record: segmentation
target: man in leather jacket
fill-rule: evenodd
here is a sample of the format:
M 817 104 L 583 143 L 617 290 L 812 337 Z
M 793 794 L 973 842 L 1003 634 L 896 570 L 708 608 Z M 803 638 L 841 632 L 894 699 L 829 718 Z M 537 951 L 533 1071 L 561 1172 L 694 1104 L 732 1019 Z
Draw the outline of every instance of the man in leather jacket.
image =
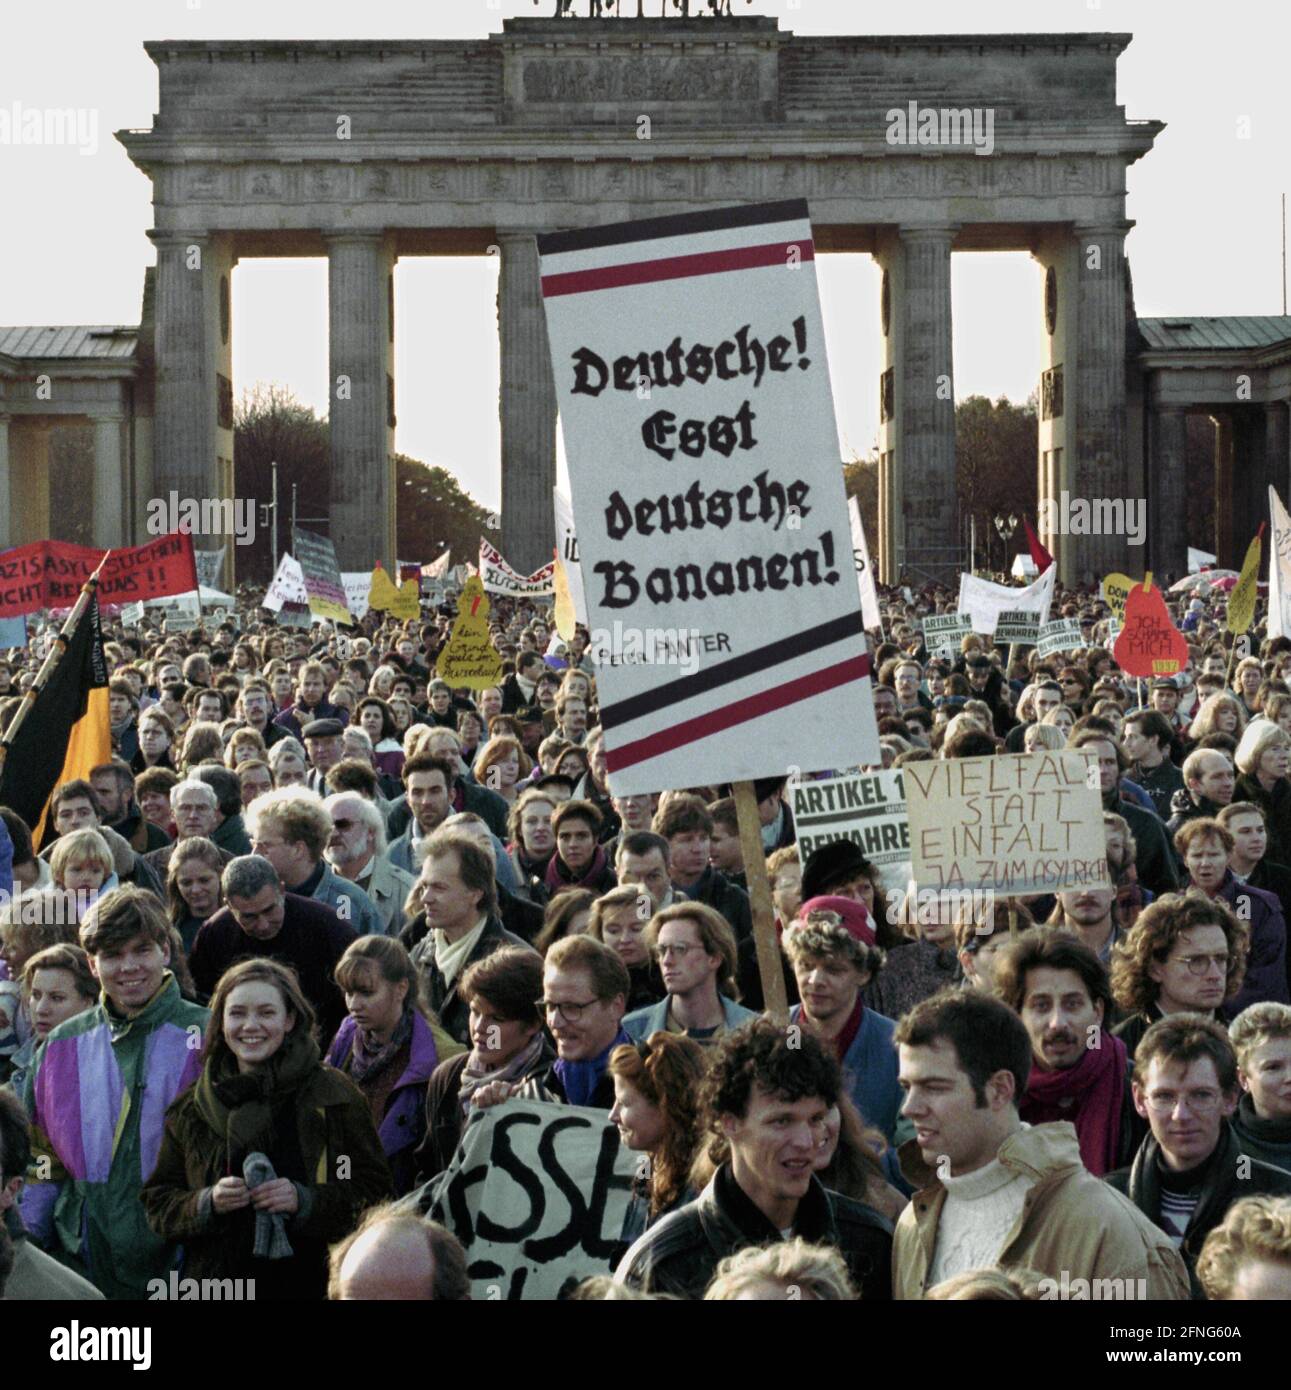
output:
M 708 1126 L 728 1144 L 729 1156 L 697 1199 L 656 1223 L 629 1248 L 615 1275 L 616 1281 L 638 1289 L 700 1299 L 720 1260 L 746 1247 L 773 1243 L 791 1233 L 839 1249 L 864 1300 L 889 1301 L 892 1224 L 871 1207 L 827 1190 L 813 1174 L 813 1158 L 825 1135 L 825 1117 L 842 1092 L 841 1073 L 836 1059 L 809 1033 L 791 1038 L 771 1021 L 760 1018 L 723 1038 L 702 1090 Z

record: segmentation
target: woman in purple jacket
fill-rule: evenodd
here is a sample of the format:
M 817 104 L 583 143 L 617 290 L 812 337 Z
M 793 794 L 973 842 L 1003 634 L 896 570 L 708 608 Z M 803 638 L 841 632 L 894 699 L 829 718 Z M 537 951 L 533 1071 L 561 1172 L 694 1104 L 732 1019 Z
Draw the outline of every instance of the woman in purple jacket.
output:
M 341 1025 L 325 1060 L 351 1078 L 366 1098 L 394 1179 L 396 1195 L 405 1195 L 414 1185 L 414 1152 L 425 1135 L 427 1082 L 439 1061 L 466 1050 L 438 1027 L 420 996 L 420 976 L 405 947 L 395 937 L 365 936 L 353 942 L 337 964 L 333 977 L 344 994 L 349 1015 Z

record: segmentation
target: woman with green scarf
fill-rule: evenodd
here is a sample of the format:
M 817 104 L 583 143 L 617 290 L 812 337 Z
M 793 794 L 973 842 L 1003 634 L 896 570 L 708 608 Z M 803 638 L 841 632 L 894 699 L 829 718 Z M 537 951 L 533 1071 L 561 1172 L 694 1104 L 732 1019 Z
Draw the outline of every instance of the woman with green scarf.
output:
M 249 959 L 231 966 L 219 980 L 212 999 L 203 1070 L 195 1085 L 169 1106 L 158 1164 L 141 1193 L 150 1227 L 184 1246 L 183 1278 L 255 1280 L 242 1294 L 259 1300 L 323 1298 L 326 1290 L 328 1246 L 353 1230 L 363 1209 L 390 1196 L 393 1182 L 365 1097 L 346 1076 L 324 1064 L 314 1035 L 315 1016 L 292 970 L 271 959 Z

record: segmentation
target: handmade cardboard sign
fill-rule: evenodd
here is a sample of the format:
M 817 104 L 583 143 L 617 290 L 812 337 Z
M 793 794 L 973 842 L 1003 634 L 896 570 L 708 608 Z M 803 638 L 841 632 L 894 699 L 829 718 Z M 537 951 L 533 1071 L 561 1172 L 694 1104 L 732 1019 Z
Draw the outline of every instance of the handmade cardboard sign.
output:
M 814 242 L 805 201 L 739 207 L 538 236 L 543 292 L 589 619 L 592 630 L 632 630 L 652 650 L 675 653 L 693 669 L 669 669 L 665 661 L 607 663 L 597 676 L 610 786 L 617 795 L 775 775 L 791 763 L 811 768 L 879 762 L 863 620 L 844 493 L 814 267 Z
M 333 544 L 330 539 L 296 527 L 293 533 L 293 552 L 301 570 L 311 614 L 347 624 L 353 621 L 346 602 L 344 585 L 341 577 Z
M 1138 677 L 1172 676 L 1182 669 L 1188 658 L 1187 641 L 1171 621 L 1160 587 L 1154 585 L 1149 571 L 1143 582 L 1132 587 L 1126 602 L 1123 627 L 1113 647 L 1113 657 L 1124 672 Z
M 1087 756 L 1077 751 L 1049 751 L 1030 754 L 914 762 L 902 767 L 906 796 L 913 876 L 921 890 L 988 890 L 1006 895 L 1033 894 L 1107 883 L 1106 846 L 1100 797 Z
M 458 615 L 448 642 L 440 653 L 436 666 L 437 675 L 452 686 L 482 689 L 497 684 L 501 678 L 502 664 L 500 656 L 491 643 L 488 625 L 489 602 L 479 576 L 472 576 L 466 583 L 458 599 Z

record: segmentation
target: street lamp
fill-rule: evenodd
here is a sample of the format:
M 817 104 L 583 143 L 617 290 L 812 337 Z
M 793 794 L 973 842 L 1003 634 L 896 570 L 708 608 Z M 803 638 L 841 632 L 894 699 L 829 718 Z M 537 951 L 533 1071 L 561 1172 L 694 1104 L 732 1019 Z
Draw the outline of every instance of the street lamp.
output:
M 1003 558 L 1004 562 L 1002 568 L 1007 568 L 1008 543 L 1012 538 L 1018 526 L 1019 519 L 1015 513 L 1010 513 L 1006 519 L 1002 514 L 996 514 L 993 519 L 995 527 L 1002 541 Z

